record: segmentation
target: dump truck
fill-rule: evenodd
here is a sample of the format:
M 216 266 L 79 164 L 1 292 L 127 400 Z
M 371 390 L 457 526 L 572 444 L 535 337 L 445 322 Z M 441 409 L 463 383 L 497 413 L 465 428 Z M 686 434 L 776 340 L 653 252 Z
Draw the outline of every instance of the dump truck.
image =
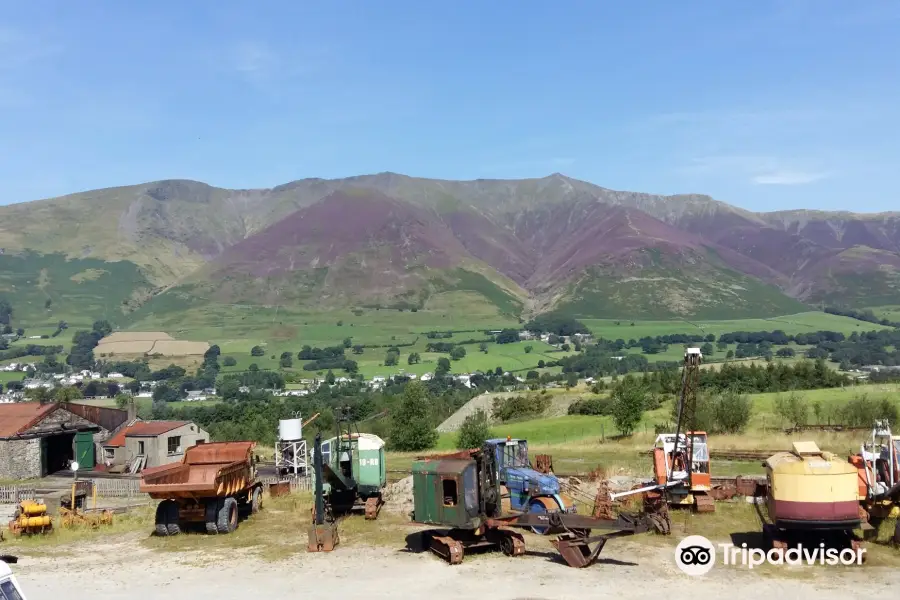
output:
M 156 534 L 163 536 L 177 535 L 187 523 L 203 523 L 208 534 L 224 534 L 232 532 L 237 528 L 240 513 L 254 514 L 262 508 L 262 484 L 258 479 L 252 452 L 256 442 L 240 441 L 199 444 L 187 449 L 181 462 L 143 470 L 139 490 L 160 501 L 156 513 Z

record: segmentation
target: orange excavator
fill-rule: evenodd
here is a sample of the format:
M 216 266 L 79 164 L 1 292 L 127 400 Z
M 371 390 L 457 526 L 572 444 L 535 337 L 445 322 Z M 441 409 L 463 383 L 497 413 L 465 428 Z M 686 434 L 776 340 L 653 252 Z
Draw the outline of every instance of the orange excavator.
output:
M 700 348 L 689 348 L 685 351 L 682 375 L 682 387 L 678 405 L 676 429 L 675 433 L 658 434 L 652 450 L 654 477 L 652 482 L 628 491 L 610 495 L 612 500 L 635 494 L 644 494 L 645 511 L 658 515 L 661 523 L 670 524 L 668 516 L 668 506 L 690 507 L 697 512 L 715 512 L 714 500 L 710 495 L 711 481 L 710 456 L 706 432 L 696 430 L 696 401 L 702 355 Z

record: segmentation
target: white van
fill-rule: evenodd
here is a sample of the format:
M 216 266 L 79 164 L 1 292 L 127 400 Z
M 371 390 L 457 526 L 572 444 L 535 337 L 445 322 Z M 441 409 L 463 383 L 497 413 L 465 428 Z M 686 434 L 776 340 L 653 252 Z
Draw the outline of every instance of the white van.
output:
M 24 595 L 20 588 L 14 575 L 7 562 L 16 563 L 16 558 L 4 556 L 0 558 L 0 600 L 26 600 Z

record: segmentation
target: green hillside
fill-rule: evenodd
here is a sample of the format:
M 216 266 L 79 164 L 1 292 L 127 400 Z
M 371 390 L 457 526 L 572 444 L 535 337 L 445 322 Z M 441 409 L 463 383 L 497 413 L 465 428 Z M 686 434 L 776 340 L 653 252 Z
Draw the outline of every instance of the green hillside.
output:
M 0 253 L 0 294 L 8 299 L 14 307 L 14 319 L 17 324 L 30 327 L 41 327 L 54 325 L 62 319 L 72 325 L 91 324 L 95 319 L 106 318 L 119 323 L 124 321 L 131 306 L 151 291 L 151 285 L 135 264 L 128 261 L 107 262 L 95 259 L 68 259 L 62 254 L 41 254 L 26 252 L 20 254 Z

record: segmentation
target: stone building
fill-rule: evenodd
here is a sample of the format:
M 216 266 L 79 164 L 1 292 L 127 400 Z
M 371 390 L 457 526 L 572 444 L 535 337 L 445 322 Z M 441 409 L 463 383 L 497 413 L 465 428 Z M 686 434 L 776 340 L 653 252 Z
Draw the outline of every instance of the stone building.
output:
M 77 461 L 82 469 L 90 469 L 94 467 L 97 446 L 128 424 L 130 415 L 127 411 L 70 403 L 21 402 L 8 404 L 0 404 L 0 479 L 24 479 L 42 477 L 68 468 L 72 461 Z

